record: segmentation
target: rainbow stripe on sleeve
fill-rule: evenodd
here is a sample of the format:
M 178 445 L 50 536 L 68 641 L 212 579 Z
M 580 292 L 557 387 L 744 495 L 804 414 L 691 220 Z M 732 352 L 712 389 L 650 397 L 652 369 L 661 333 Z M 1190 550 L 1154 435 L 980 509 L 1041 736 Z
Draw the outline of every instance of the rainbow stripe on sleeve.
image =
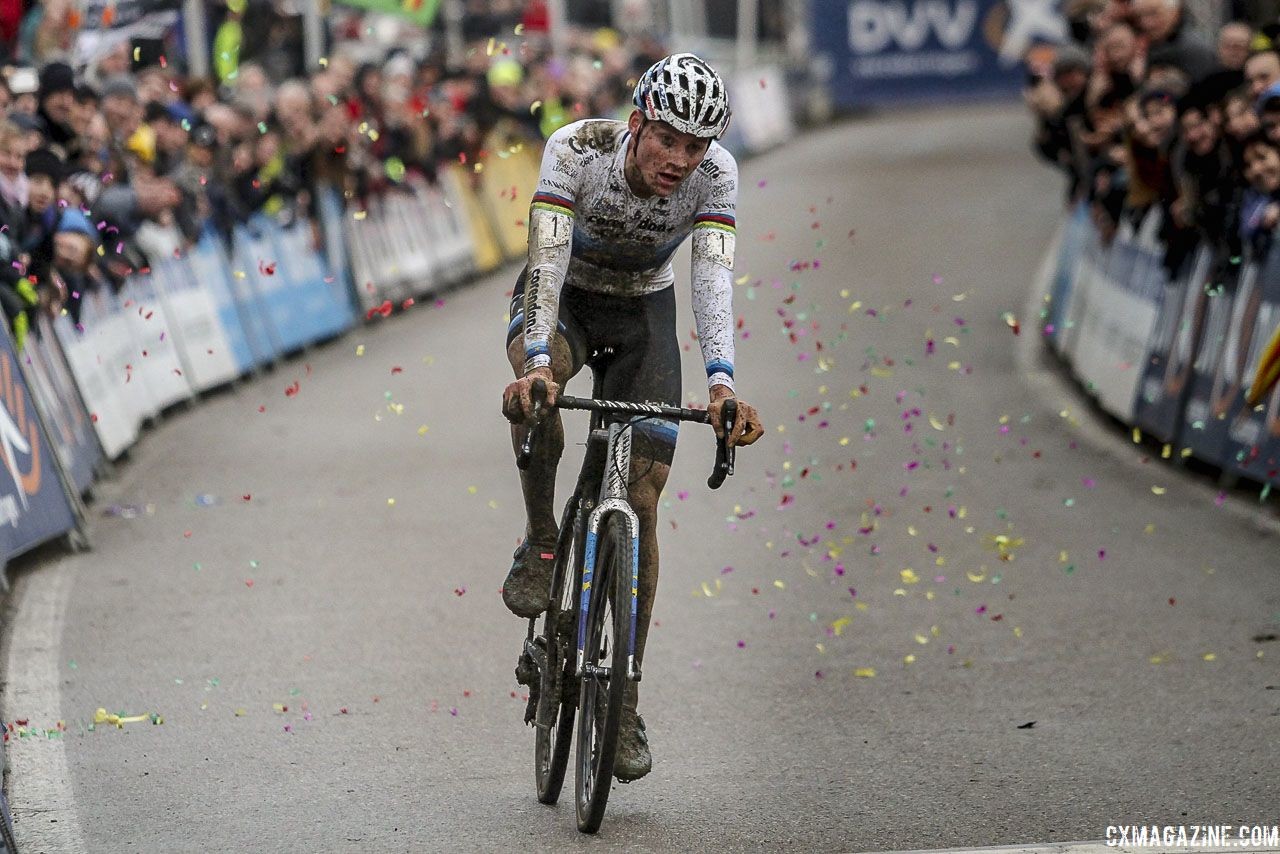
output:
M 736 233 L 736 221 L 733 215 L 721 213 L 704 212 L 697 215 L 694 222 L 694 229 L 703 228 L 711 228 Z
M 574 200 L 550 193 L 538 192 L 533 195 L 532 208 L 574 216 Z

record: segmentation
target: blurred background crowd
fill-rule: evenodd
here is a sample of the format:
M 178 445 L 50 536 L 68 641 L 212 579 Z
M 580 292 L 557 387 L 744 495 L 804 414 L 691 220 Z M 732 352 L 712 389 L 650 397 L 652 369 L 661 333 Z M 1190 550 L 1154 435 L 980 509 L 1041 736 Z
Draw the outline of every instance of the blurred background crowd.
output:
M 1159 235 L 1165 247 L 1165 267 L 1176 273 L 1200 240 L 1222 249 L 1220 257 L 1238 262 L 1243 253 L 1265 253 L 1280 217 L 1280 11 L 1265 3 L 1234 5 L 1225 12 L 1230 21 L 1214 29 L 1195 22 L 1181 0 L 1070 0 L 1065 9 L 1072 39 L 1044 63 L 1030 62 L 1024 98 L 1037 119 L 1036 151 L 1066 172 L 1068 202 L 1087 202 L 1092 219 L 1108 242 L 1120 227 L 1138 227 L 1153 210 L 1161 212 Z
M 469 0 L 461 24 L 465 48 L 446 57 L 443 38 L 408 25 L 390 48 L 374 38 L 366 12 L 334 6 L 329 18 L 326 49 L 317 71 L 306 76 L 301 18 L 279 0 L 232 0 L 207 4 L 211 61 L 208 75 L 186 73 L 179 34 L 135 31 L 126 38 L 76 41 L 88 12 L 67 0 L 0 0 L 0 48 L 8 56 L 0 80 L 0 298 L 10 320 L 23 326 L 32 307 L 77 309 L 79 294 L 114 282 L 211 231 L 227 241 L 234 226 L 261 212 L 283 220 L 313 214 L 318 187 L 335 187 L 351 205 L 417 180 L 433 181 L 441 168 L 457 162 L 471 169 L 485 157 L 484 140 L 494 126 L 535 143 L 578 117 L 624 115 L 636 77 L 666 51 L 659 41 L 590 24 L 572 28 L 556 56 L 549 49 L 547 7 L 539 0 Z

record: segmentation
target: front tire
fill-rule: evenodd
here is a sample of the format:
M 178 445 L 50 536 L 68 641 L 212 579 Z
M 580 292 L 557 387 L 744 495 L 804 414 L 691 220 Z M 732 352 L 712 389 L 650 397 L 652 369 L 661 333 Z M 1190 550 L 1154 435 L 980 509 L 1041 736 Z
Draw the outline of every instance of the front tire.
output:
M 609 796 L 620 729 L 623 702 L 627 684 L 627 658 L 632 645 L 631 622 L 632 545 L 622 516 L 615 513 L 606 519 L 593 574 L 584 661 L 586 665 L 609 665 L 607 678 L 587 673 L 582 677 L 579 703 L 580 715 L 577 743 L 576 804 L 579 831 L 595 834 L 601 824 Z

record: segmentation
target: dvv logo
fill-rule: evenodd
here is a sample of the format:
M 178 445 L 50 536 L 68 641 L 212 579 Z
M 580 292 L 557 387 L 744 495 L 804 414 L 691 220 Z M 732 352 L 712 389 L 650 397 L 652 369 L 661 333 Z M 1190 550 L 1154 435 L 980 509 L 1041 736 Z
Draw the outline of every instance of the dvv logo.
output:
M 851 51 L 858 54 L 872 54 L 881 52 L 895 45 L 902 51 L 918 51 L 928 43 L 930 35 L 934 35 L 943 48 L 953 51 L 965 47 L 972 37 L 980 13 L 977 0 L 957 0 L 954 5 L 946 0 L 922 0 L 910 5 L 904 0 L 855 0 L 849 4 L 848 33 Z
M 16 376 L 16 368 L 8 352 L 0 352 L 0 458 L 10 475 L 24 510 L 28 507 L 28 496 L 39 494 L 41 479 L 39 428 L 33 412 L 29 412 L 30 403 Z

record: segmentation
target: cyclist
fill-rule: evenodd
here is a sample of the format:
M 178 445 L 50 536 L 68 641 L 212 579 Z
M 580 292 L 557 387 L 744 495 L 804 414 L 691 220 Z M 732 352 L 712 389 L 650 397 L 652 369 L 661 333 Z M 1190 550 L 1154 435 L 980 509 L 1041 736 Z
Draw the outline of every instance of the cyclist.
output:
M 627 122 L 594 119 L 575 122 L 553 133 L 545 147 L 538 186 L 531 203 L 528 265 L 518 278 L 511 306 L 507 353 L 517 379 L 504 390 L 503 406 L 517 449 L 533 416 L 532 382 L 545 380 L 552 404 L 561 386 L 586 365 L 603 374 L 603 398 L 680 404 L 681 382 L 671 255 L 692 234 L 692 306 L 708 380 L 710 419 L 718 435 L 724 435 L 720 415 L 725 400 L 734 397 L 732 286 L 738 168 L 732 155 L 716 142 L 728 125 L 730 113 L 726 88 L 716 71 L 692 53 L 665 56 L 641 75 L 634 92 L 635 107 Z M 528 525 L 503 588 L 504 603 L 519 617 L 535 617 L 547 607 L 557 529 L 554 513 L 555 473 L 565 440 L 558 413 L 543 428 L 529 468 L 521 475 Z M 641 523 L 636 658 L 642 662 L 658 577 L 657 506 L 673 458 L 678 422 L 648 417 L 634 425 L 629 499 Z M 651 757 L 642 719 L 636 714 L 637 683 L 629 683 L 614 773 L 623 782 L 641 778 L 651 770 Z M 751 445 L 763 434 L 757 410 L 740 400 L 730 444 Z

